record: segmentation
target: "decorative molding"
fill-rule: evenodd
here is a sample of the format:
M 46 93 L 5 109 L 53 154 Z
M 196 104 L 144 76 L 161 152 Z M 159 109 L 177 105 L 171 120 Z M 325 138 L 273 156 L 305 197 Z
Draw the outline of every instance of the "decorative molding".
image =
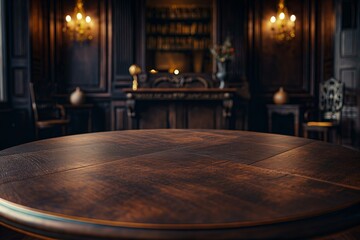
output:
M 357 81 L 358 77 L 357 74 L 358 72 L 356 67 L 352 67 L 350 68 L 343 68 L 339 69 L 340 74 L 340 78 L 344 83 L 346 88 L 349 89 L 355 89 L 360 87 L 360 86 L 357 86 Z
M 132 99 L 141 100 L 216 100 L 231 99 L 235 96 L 233 95 L 235 94 L 227 92 L 223 93 L 217 93 L 211 92 L 213 93 L 205 92 L 166 92 L 168 93 L 162 92 L 153 92 L 145 93 L 137 92 L 133 91 L 135 92 L 128 92 L 126 96 L 128 100 Z
M 169 84 L 172 86 L 179 88 L 184 87 L 190 86 L 194 84 L 199 83 L 205 88 L 209 88 L 209 82 L 204 78 L 200 76 L 194 76 L 196 75 L 190 76 L 184 75 L 182 74 L 178 75 L 170 74 L 166 74 L 168 75 L 158 77 L 153 79 L 152 82 L 152 87 L 158 87 L 162 85 L 162 83 Z
M 340 47 L 341 45 L 341 53 L 340 53 L 342 58 L 350 57 L 354 57 L 359 56 L 359 49 L 357 49 L 357 45 L 359 36 L 357 36 L 356 30 L 352 29 L 346 29 L 341 32 Z
M 13 95 L 17 97 L 26 97 L 29 95 L 25 94 L 28 92 L 25 90 L 25 86 L 27 85 L 27 75 L 26 73 L 27 69 L 25 68 L 14 68 L 13 71 Z

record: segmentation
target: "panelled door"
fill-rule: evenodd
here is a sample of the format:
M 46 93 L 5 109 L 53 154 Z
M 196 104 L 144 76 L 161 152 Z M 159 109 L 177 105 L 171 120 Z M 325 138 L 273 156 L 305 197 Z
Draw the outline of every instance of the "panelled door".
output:
M 350 146 L 360 148 L 360 0 L 336 0 L 336 24 L 335 47 L 335 77 L 345 83 L 345 99 L 342 117 L 342 144 Z

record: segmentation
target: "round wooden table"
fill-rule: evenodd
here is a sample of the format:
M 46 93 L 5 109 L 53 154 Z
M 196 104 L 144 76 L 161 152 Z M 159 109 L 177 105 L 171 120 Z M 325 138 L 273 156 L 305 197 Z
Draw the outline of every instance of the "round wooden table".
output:
M 358 226 L 360 221 L 360 153 L 338 146 L 312 140 L 286 136 L 251 132 L 218 130 L 137 130 L 96 133 L 63 137 L 34 142 L 0 151 L 0 223 L 7 227 L 37 236 L 66 239 L 109 239 L 113 238 L 138 239 L 182 239 L 186 238 L 211 239 L 305 238 L 327 235 Z

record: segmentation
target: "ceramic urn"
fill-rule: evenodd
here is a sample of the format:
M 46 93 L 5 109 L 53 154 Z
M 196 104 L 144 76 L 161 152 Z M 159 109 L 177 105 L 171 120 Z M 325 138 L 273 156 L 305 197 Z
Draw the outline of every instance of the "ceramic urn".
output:
M 71 104 L 76 105 L 80 105 L 84 103 L 85 99 L 85 95 L 83 91 L 78 87 L 76 87 L 75 91 L 71 93 L 70 98 L 70 100 Z
M 288 96 L 286 92 L 284 91 L 283 87 L 280 87 L 278 91 L 274 94 L 273 99 L 274 103 L 277 104 L 285 104 L 288 100 Z

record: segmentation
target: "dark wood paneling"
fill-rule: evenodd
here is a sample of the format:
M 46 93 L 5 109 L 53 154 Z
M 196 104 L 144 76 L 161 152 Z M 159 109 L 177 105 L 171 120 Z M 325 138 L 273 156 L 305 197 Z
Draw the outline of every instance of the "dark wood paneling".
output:
M 256 0 L 258 1 L 249 1 L 248 26 L 248 43 L 249 47 L 247 61 L 248 59 L 248 75 L 252 97 L 250 109 L 250 129 L 258 131 L 266 131 L 266 118 L 264 105 L 273 102 L 272 98 L 274 93 L 282 86 L 288 94 L 290 103 L 303 105 L 307 108 L 309 107 L 316 108 L 318 99 L 318 86 L 320 82 L 334 75 L 334 46 L 335 14 L 334 7 L 331 1 L 324 0 L 320 1 L 308 1 L 290 0 L 284 2 L 290 14 L 296 14 L 296 35 L 293 40 L 279 43 L 272 39 L 269 24 L 269 20 L 271 16 L 276 14 L 278 1 Z
M 341 33 L 340 45 L 341 53 L 340 51 L 340 56 L 344 58 L 349 57 L 356 57 L 357 55 L 357 48 L 358 38 L 355 30 L 343 30 Z
M 56 53 L 60 56 L 57 69 L 57 84 L 65 86 L 61 88 L 68 93 L 72 91 L 77 87 L 81 87 L 86 92 L 88 96 L 96 97 L 109 96 L 110 92 L 109 88 L 110 76 L 108 70 L 110 62 L 109 51 L 109 47 L 111 24 L 108 20 L 111 20 L 109 5 L 108 1 L 96 0 L 84 1 L 84 8 L 86 12 L 92 19 L 93 24 L 92 31 L 93 40 L 82 42 L 71 41 L 66 32 L 58 32 L 56 37 L 63 45 L 56 45 Z M 58 28 L 64 26 L 64 16 L 67 14 L 72 14 L 75 2 L 71 1 L 60 1 L 61 6 L 57 6 L 56 11 Z
M 247 33 L 247 23 L 248 11 L 247 1 L 243 0 L 230 0 L 224 1 L 218 0 L 215 6 L 215 10 L 217 10 L 217 25 L 218 33 L 213 35 L 217 36 L 216 43 L 218 44 L 222 44 L 227 36 L 231 38 L 231 42 L 235 50 L 235 55 L 234 59 L 230 62 L 229 67 L 229 75 L 228 80 L 232 82 L 240 82 L 246 79 L 246 69 Z
M 93 120 L 93 131 L 97 132 L 98 131 L 107 131 L 111 130 L 111 120 L 112 122 L 111 113 L 111 104 L 110 100 L 106 99 L 94 99 L 94 104 L 95 106 Z
M 126 106 L 125 101 L 113 101 L 111 105 L 111 130 L 123 130 L 127 129 L 127 117 Z
M 191 104 L 187 105 L 186 114 L 187 125 L 186 127 L 190 129 L 214 129 L 221 128 L 221 126 L 225 126 L 222 123 L 222 106 L 213 106 L 216 104 L 209 104 L 203 103 L 205 104 L 194 105 L 196 104 Z M 203 116 L 204 117 L 199 117 L 199 116 Z
M 334 76 L 334 44 L 335 34 L 334 36 L 335 28 L 335 10 L 334 6 L 333 1 L 321 0 L 323 1 L 317 1 L 318 10 L 318 14 L 316 20 L 317 47 L 318 51 L 317 52 L 318 54 L 317 65 L 314 67 L 318 67 L 316 74 L 317 81 L 314 86 L 315 93 L 315 97 L 314 101 L 317 102 L 318 92 L 318 82 L 322 80 L 326 80 Z M 318 104 L 313 104 L 316 106 Z
M 135 3 L 135 8 L 137 13 L 134 21 L 135 31 L 135 45 L 135 63 L 139 65 L 142 69 L 146 69 L 146 58 L 145 54 L 146 50 L 145 27 L 146 5 L 146 0 L 136 0 Z M 138 31 L 136 30 L 140 29 L 143 31 Z
M 49 88 L 47 87 L 50 83 L 50 69 L 49 52 L 50 48 L 49 27 L 49 5 L 50 1 L 30 1 L 30 24 L 31 62 L 31 78 L 32 82 L 36 84 L 40 87 L 42 87 L 38 94 L 45 95 L 49 95 L 51 92 Z
M 359 39 L 360 33 L 360 0 L 335 0 L 336 10 L 336 24 L 335 47 L 335 77 L 345 83 L 345 99 L 342 115 L 342 143 L 352 147 L 360 148 L 360 119 L 359 117 L 360 111 L 360 43 Z
M 256 54 L 258 62 L 253 63 L 259 65 L 257 79 L 253 79 L 257 83 L 256 94 L 272 96 L 281 85 L 292 97 L 311 97 L 314 92 L 313 88 L 314 78 L 314 60 L 315 56 L 314 47 L 314 41 L 315 37 L 314 33 L 315 21 L 314 17 L 315 13 L 315 5 L 314 1 L 298 1 L 294 0 L 290 1 L 286 1 L 286 6 L 291 13 L 296 15 L 296 37 L 290 41 L 279 42 L 272 38 L 269 25 L 269 20 L 271 16 L 276 14 L 278 0 L 266 1 L 260 0 L 255 3 L 256 10 L 255 24 L 259 31 L 254 33 Z
M 135 22 L 134 18 L 143 18 L 139 16 L 135 10 L 135 1 L 122 0 L 113 1 L 113 49 L 114 67 L 113 71 L 114 75 L 114 90 L 124 87 L 129 87 L 131 83 L 131 77 L 128 71 L 130 65 L 134 63 L 135 57 L 135 50 L 136 45 L 135 32 L 144 31 L 141 29 L 136 29 L 134 24 Z M 139 8 L 136 11 L 142 12 L 143 10 Z
M 160 102 L 149 101 L 147 102 L 143 102 L 141 103 L 137 102 L 137 121 L 138 129 L 152 129 L 171 128 L 175 128 L 176 121 L 175 108 L 174 104 L 169 103 L 160 101 Z
M 21 0 L 16 0 L 14 1 L 6 1 L 6 22 L 5 20 L 6 28 L 7 44 L 6 51 L 8 57 L 7 64 L 7 70 L 8 74 L 7 83 L 9 87 L 9 101 L 12 108 L 10 123 L 13 126 L 9 140 L 13 144 L 19 144 L 31 139 L 32 132 L 32 128 L 29 92 L 27 87 L 30 80 L 31 80 L 30 69 L 30 38 L 29 27 L 30 5 L 29 1 Z
M 176 101 L 178 102 L 168 101 L 153 101 L 145 102 L 136 102 L 136 119 L 134 122 L 134 129 L 161 129 L 165 128 L 192 129 L 221 129 L 227 126 L 223 117 L 223 113 L 222 102 L 205 102 L 207 101 L 200 102 L 196 101 L 190 102 L 183 101 L 185 102 Z
M 27 91 L 26 86 L 28 85 L 27 82 L 27 68 L 14 68 L 13 71 L 13 96 L 18 97 L 22 97 L 26 96 Z
M 28 1 L 19 0 L 15 0 L 8 3 L 10 8 L 10 17 L 13 27 L 10 32 L 10 39 L 14 41 L 11 42 L 12 47 L 11 56 L 14 57 L 26 57 L 28 53 L 28 40 L 27 42 L 28 37 L 27 32 L 28 34 L 28 25 L 27 27 L 28 19 Z
M 12 135 L 14 131 L 14 129 L 13 129 L 15 125 L 13 121 L 13 111 L 9 109 L 1 109 L 0 112 L 0 130 L 1 134 L 0 141 L 0 149 L 4 149 L 4 148 L 12 146 L 14 143 L 14 139 Z
M 9 56 L 8 67 L 11 77 L 8 81 L 8 83 L 11 87 L 12 98 L 12 102 L 16 105 L 15 107 L 28 103 L 26 100 L 28 96 L 27 94 L 29 92 L 24 88 L 27 86 L 29 79 L 29 74 L 28 74 L 30 65 L 29 52 L 29 28 L 28 24 L 29 10 L 29 5 L 28 1 L 15 0 L 7 2 L 7 19 L 10 20 L 6 22 L 7 28 L 7 32 L 9 48 L 8 55 Z M 21 105 L 17 105 L 18 102 Z

